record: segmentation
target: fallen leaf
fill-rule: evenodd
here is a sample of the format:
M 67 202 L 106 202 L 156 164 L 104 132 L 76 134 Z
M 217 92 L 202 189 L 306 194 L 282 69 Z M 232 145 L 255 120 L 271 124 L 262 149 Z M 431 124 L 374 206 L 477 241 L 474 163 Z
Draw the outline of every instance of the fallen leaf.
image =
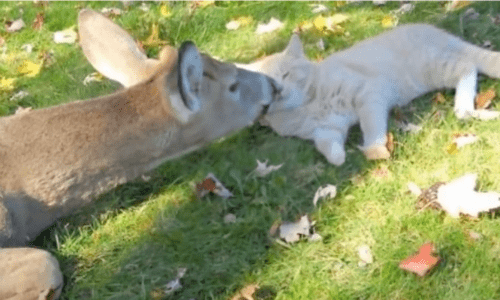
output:
M 253 300 L 255 299 L 253 296 L 258 289 L 259 289 L 259 285 L 255 284 L 250 284 L 244 287 L 235 294 L 231 299 L 232 300 L 242 300 L 240 299 L 249 300 Z
M 456 146 L 457 149 L 459 149 L 465 146 L 466 145 L 471 144 L 477 142 L 478 138 L 475 134 L 455 134 L 453 138 L 453 142 Z
M 160 45 L 164 45 L 168 43 L 164 41 L 162 41 L 159 37 L 159 29 L 158 24 L 154 23 L 156 24 L 152 24 L 150 36 L 144 41 L 141 43 L 145 46 L 152 47 L 156 47 Z
M 370 264 L 373 263 L 373 256 L 370 247 L 367 245 L 363 245 L 359 247 L 358 248 L 358 255 L 362 262 L 366 264 Z
M 496 97 L 496 93 L 495 89 L 491 88 L 487 90 L 487 91 L 479 93 L 476 97 L 475 102 L 476 109 L 482 109 L 486 108 L 491 104 L 492 100 Z
M 77 38 L 77 34 L 74 30 L 73 27 L 60 31 L 58 31 L 54 33 L 53 38 L 54 42 L 58 44 L 64 43 L 71 44 L 75 43 L 75 42 Z
M 278 232 L 280 226 L 280 222 L 279 221 L 275 221 L 272 225 L 268 232 L 269 236 L 274 237 Z
M 260 24 L 258 25 L 256 30 L 256 34 L 263 34 L 268 33 L 281 29 L 284 25 L 281 21 L 273 17 L 272 17 L 268 23 L 266 24 Z
M 31 111 L 33 109 L 30 107 L 22 107 L 20 106 L 16 109 L 15 114 L 15 115 L 19 115 L 27 113 Z
M 199 199 L 203 197 L 210 192 L 211 192 L 225 199 L 232 197 L 233 195 L 230 191 L 225 188 L 220 181 L 216 178 L 214 174 L 210 173 L 209 173 L 204 180 L 200 183 L 196 184 L 196 193 Z
M 93 72 L 85 77 L 83 81 L 83 84 L 86 86 L 92 82 L 101 82 L 103 79 L 104 78 L 103 75 L 98 72 Z
M 0 46 L 1 48 L 4 44 L 5 42 L 5 40 L 1 35 L 0 38 Z
M 29 94 L 29 93 L 25 91 L 20 91 L 18 92 L 12 96 L 9 100 L 12 101 L 17 101 L 22 99 L 30 95 Z
M 1 78 L 0 81 L 0 90 L 3 91 L 11 91 L 15 88 L 14 87 L 15 78 Z
M 255 170 L 254 171 L 259 177 L 263 177 L 274 171 L 279 170 L 283 165 L 284 164 L 277 165 L 273 165 L 267 166 L 268 160 L 264 161 L 266 162 L 260 162 L 258 159 L 257 161 L 257 166 Z
M 199 7 L 204 8 L 210 6 L 215 5 L 215 1 L 213 0 L 202 0 L 200 1 L 192 1 L 191 4 L 191 9 L 195 9 Z
M 161 15 L 165 17 L 170 17 L 172 14 L 171 8 L 168 5 L 164 4 L 162 6 L 161 4 L 160 11 Z
M 386 165 L 380 165 L 379 167 L 373 170 L 372 170 L 371 174 L 375 179 L 380 180 L 391 178 L 392 174 L 391 172 Z
M 400 268 L 407 271 L 412 272 L 422 277 L 428 273 L 431 269 L 437 265 L 441 258 L 432 255 L 434 251 L 434 245 L 431 243 L 426 243 L 421 246 L 418 253 L 409 257 L 401 262 L 399 265 Z
M 49 5 L 49 1 L 47 0 L 34 0 L 33 3 L 36 7 L 47 7 Z
M 330 198 L 334 198 L 336 196 L 337 192 L 336 186 L 328 184 L 326 186 L 318 188 L 318 189 L 315 194 L 313 200 L 313 205 L 316 206 L 319 199 L 326 198 L 326 197 Z
M 44 12 L 38 12 L 35 18 L 35 20 L 32 26 L 33 29 L 36 30 L 40 30 L 42 27 L 44 23 L 44 21 L 45 15 L 44 17 Z
M 439 92 L 435 94 L 433 98 L 432 102 L 436 104 L 442 104 L 446 102 L 446 100 L 443 94 Z
M 396 121 L 395 124 L 400 130 L 404 132 L 415 133 L 419 132 L 423 128 L 419 125 L 403 121 Z
M 314 14 L 315 14 L 328 11 L 328 8 L 322 4 L 310 4 L 309 6 L 311 7 L 313 15 Z
M 107 17 L 111 17 L 118 16 L 122 14 L 122 10 L 118 8 L 112 7 L 110 8 L 103 8 L 101 11 L 101 13 Z
M 335 14 L 329 17 L 318 16 L 312 22 L 315 28 L 319 31 L 325 33 L 329 32 L 334 33 L 344 33 L 345 30 L 339 25 L 349 19 L 347 15 L 338 13 L 340 14 Z
M 299 241 L 301 237 L 305 237 L 310 238 L 314 235 L 313 228 L 315 222 L 310 221 L 307 215 L 303 215 L 298 221 L 293 223 L 289 222 L 282 223 L 279 229 L 279 237 L 288 243 L 294 243 Z M 319 235 L 313 237 L 316 241 Z
M 253 22 L 253 18 L 250 16 L 247 16 L 243 17 L 239 17 L 230 21 L 225 26 L 227 30 L 236 30 L 240 28 L 248 25 L 252 23 Z
M 43 65 L 47 67 L 51 65 L 55 62 L 54 53 L 52 50 L 50 51 L 45 51 L 39 54 L 38 58 L 42 61 Z
M 168 295 L 173 294 L 173 293 L 183 287 L 180 281 L 185 274 L 187 270 L 186 268 L 179 268 L 177 272 L 179 272 L 178 273 L 175 279 L 167 283 L 165 289 L 165 294 Z
M 478 217 L 481 212 L 486 212 L 500 208 L 500 193 L 494 192 L 479 192 L 475 191 L 476 182 L 477 178 L 477 174 L 470 173 L 456 179 L 440 187 L 437 192 L 437 197 L 436 201 L 444 211 L 454 218 L 458 218 L 461 214 L 468 215 L 474 218 Z
M 472 240 L 477 241 L 481 239 L 482 237 L 483 236 L 479 233 L 471 230 L 468 231 L 469 236 Z
M 299 33 L 310 30 L 310 29 L 314 28 L 314 26 L 313 22 L 309 21 L 303 21 L 298 24 L 298 26 L 294 29 L 294 33 Z
M 151 176 L 150 176 L 143 174 L 142 173 L 141 178 L 144 182 L 147 182 L 151 180 Z
M 457 153 L 458 153 L 458 151 L 457 144 L 455 143 L 451 143 L 447 146 L 446 150 L 448 154 L 453 155 Z
M 386 147 L 389 152 L 390 153 L 392 154 L 394 150 L 395 146 L 394 139 L 394 135 L 390 132 L 388 132 L 387 135 Z
M 392 11 L 396 14 L 403 14 L 408 13 L 414 10 L 415 6 L 414 4 L 410 3 L 403 3 L 400 7 L 399 9 Z
M 471 3 L 471 1 L 461 1 L 453 0 L 455 1 L 451 1 L 446 4 L 446 10 L 449 11 L 456 10 L 469 6 Z
M 34 77 L 40 72 L 42 65 L 42 63 L 38 64 L 28 60 L 25 60 L 20 67 L 18 67 L 17 71 L 22 74 L 23 74 L 28 77 Z
M 233 214 L 228 214 L 224 216 L 224 223 L 227 224 L 236 223 L 236 216 Z
M 16 21 L 8 22 L 6 24 L 6 31 L 9 32 L 15 32 L 21 30 L 25 25 L 25 24 L 21 17 L 20 19 L 14 20 Z
M 325 48 L 325 44 L 323 39 L 320 39 L 316 44 L 317 47 L 322 51 L 323 51 L 327 48 Z
M 28 53 L 31 53 L 33 49 L 33 45 L 31 44 L 25 44 L 21 46 L 21 49 Z
M 398 20 L 395 16 L 391 15 L 388 15 L 384 17 L 381 22 L 382 26 L 382 27 L 387 28 L 393 27 L 397 25 L 398 21 Z

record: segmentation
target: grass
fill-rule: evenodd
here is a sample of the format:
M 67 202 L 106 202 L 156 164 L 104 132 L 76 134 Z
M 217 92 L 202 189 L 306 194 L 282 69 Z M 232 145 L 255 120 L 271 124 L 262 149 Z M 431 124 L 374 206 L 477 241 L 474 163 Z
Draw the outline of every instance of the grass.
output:
M 257 299 L 499 299 L 500 291 L 497 281 L 500 270 L 500 224 L 494 215 L 485 215 L 478 220 L 454 219 L 440 212 L 428 210 L 418 213 L 414 207 L 415 197 L 407 193 L 406 183 L 412 181 L 423 187 L 471 172 L 479 173 L 479 190 L 500 190 L 500 143 L 499 122 L 458 121 L 451 112 L 453 91 L 443 91 L 448 103 L 432 104 L 432 93 L 414 101 L 415 113 L 407 109 L 402 112 L 424 127 L 418 134 L 401 133 L 390 121 L 390 129 L 397 141 L 394 156 L 389 161 L 367 162 L 356 148 L 361 136 L 358 128 L 353 129 L 349 137 L 347 162 L 341 167 L 330 166 L 309 141 L 280 137 L 267 128 L 256 125 L 225 138 L 180 159 L 167 162 L 150 174 L 152 180 L 127 183 L 96 199 L 95 204 L 59 221 L 33 242 L 34 246 L 46 248 L 59 259 L 66 283 L 61 299 L 228 299 L 244 286 L 255 282 L 261 286 Z M 55 45 L 52 41 L 53 32 L 75 25 L 79 8 L 123 7 L 121 2 L 54 2 L 43 8 L 28 2 L 5 2 L 0 4 L 0 21 L 14 20 L 22 15 L 27 27 L 18 33 L 7 33 L 1 26 L 0 36 L 5 38 L 5 50 L 0 55 L 0 77 L 16 77 L 15 90 L 0 92 L 0 114 L 12 114 L 18 106 L 40 108 L 109 93 L 120 87 L 106 80 L 85 87 L 81 81 L 94 70 L 85 60 L 78 45 Z M 307 2 L 219 2 L 204 8 L 190 9 L 190 2 L 167 3 L 173 14 L 169 18 L 160 15 L 160 4 L 148 3 L 152 8 L 147 12 L 140 11 L 140 3 L 132 3 L 122 16 L 114 20 L 142 41 L 148 36 L 153 23 L 159 23 L 161 39 L 176 47 L 189 38 L 203 51 L 230 61 L 246 62 L 283 49 L 297 23 L 315 18 Z M 487 40 L 498 50 L 500 46 L 500 27 L 490 20 L 500 12 L 500 4 L 492 2 L 475 3 L 464 9 L 447 12 L 443 2 L 418 2 L 414 11 L 400 17 L 399 23 L 425 22 L 437 25 L 473 43 L 482 44 Z M 380 7 L 369 2 L 353 4 L 322 3 L 333 12 L 346 13 L 350 18 L 344 25 L 349 35 L 302 34 L 307 54 L 311 59 L 319 59 L 383 31 L 380 20 L 400 5 L 392 2 Z M 317 223 L 317 230 L 324 238 L 318 243 L 301 242 L 288 248 L 269 242 L 268 230 L 276 220 L 293 220 L 307 212 Z M 426 241 L 433 241 L 443 262 L 428 276 L 422 279 L 398 269 L 398 263 Z M 236 195 L 227 201 L 213 196 L 198 201 L 191 188 L 209 172 L 213 172 Z M 38 54 L 53 50 L 54 62 L 33 78 L 21 77 L 16 70 L 24 59 L 38 60 Z M 447 154 L 446 148 L 455 132 L 473 132 L 480 137 L 479 142 L 461 149 L 457 154 Z M 338 185 L 338 196 L 313 207 L 312 198 L 317 188 L 328 183 Z M 285 163 L 281 169 L 264 178 L 252 176 L 256 159 L 268 159 L 273 164 Z M 176 274 L 179 267 L 187 267 L 182 289 L 172 296 L 163 296 L 161 291 Z M 273 16 L 286 23 L 282 30 L 262 36 L 254 35 L 256 24 L 268 21 Z M 356 248 L 364 243 L 371 247 L 375 262 L 364 268 L 359 268 Z M 238 16 L 252 16 L 253 23 L 233 33 L 225 30 L 225 23 Z M 38 33 L 30 27 L 39 11 L 45 11 L 45 24 Z M 493 87 L 499 93 L 498 80 L 480 78 L 480 90 Z M 480 15 L 477 20 L 464 21 L 461 14 L 472 6 Z M 31 95 L 17 102 L 8 99 L 20 89 Z M 228 212 L 237 216 L 236 224 L 225 224 L 222 219 Z M 33 43 L 34 51 L 29 55 L 19 49 L 24 43 Z M 469 239 L 469 229 L 482 234 L 479 241 Z M 321 37 L 327 49 L 321 52 L 315 45 Z M 389 177 L 376 176 L 381 168 L 389 170 Z M 155 56 L 158 48 L 148 48 L 148 54 Z

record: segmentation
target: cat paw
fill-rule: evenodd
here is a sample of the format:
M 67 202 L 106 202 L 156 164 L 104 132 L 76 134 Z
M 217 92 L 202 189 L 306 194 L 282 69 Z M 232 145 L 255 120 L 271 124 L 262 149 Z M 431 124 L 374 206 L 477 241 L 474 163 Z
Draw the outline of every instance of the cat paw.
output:
M 328 161 L 336 166 L 340 166 L 345 162 L 346 154 L 343 145 L 338 144 L 334 142 L 331 146 L 330 153 L 327 155 L 325 155 Z
M 360 147 L 360 148 L 363 152 L 366 158 L 369 160 L 389 159 L 390 157 L 390 153 L 386 146 L 374 146 L 370 147 L 366 147 L 368 148 Z
M 497 118 L 500 116 L 500 112 L 498 111 L 491 110 L 479 109 L 480 110 L 475 110 L 472 114 L 473 117 L 482 120 L 492 120 Z

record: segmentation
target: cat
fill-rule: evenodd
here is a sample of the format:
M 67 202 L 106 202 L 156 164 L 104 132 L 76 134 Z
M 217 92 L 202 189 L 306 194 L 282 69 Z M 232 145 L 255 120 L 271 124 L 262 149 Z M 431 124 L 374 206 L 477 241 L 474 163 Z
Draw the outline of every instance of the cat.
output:
M 361 42 L 348 49 L 333 54 L 319 63 L 311 62 L 305 57 L 304 50 L 298 35 L 294 34 L 285 50 L 248 65 L 238 65 L 247 69 L 264 73 L 285 85 L 285 93 L 295 93 L 295 97 L 288 97 L 295 103 L 284 103 L 272 105 L 263 120 L 277 133 L 284 136 L 295 136 L 305 139 L 313 140 L 317 149 L 333 164 L 339 166 L 343 164 L 346 156 L 344 146 L 349 128 L 359 122 L 363 136 L 363 145 L 359 147 L 368 159 L 388 159 L 390 154 L 386 147 L 389 110 L 396 106 L 404 106 L 416 98 L 431 91 L 444 88 L 456 88 L 454 113 L 460 120 L 471 117 L 486 120 L 497 118 L 500 112 L 474 108 L 478 72 L 496 78 L 500 78 L 500 54 L 476 46 L 433 26 L 424 24 L 416 24 L 398 27 L 373 38 Z

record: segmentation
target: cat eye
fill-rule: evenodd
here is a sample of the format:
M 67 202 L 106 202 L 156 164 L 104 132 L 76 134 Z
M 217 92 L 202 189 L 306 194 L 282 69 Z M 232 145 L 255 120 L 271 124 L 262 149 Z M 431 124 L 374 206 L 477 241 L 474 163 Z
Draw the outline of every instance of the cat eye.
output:
M 237 82 L 233 84 L 229 87 L 229 91 L 231 92 L 235 92 L 238 88 L 239 86 L 239 82 Z

